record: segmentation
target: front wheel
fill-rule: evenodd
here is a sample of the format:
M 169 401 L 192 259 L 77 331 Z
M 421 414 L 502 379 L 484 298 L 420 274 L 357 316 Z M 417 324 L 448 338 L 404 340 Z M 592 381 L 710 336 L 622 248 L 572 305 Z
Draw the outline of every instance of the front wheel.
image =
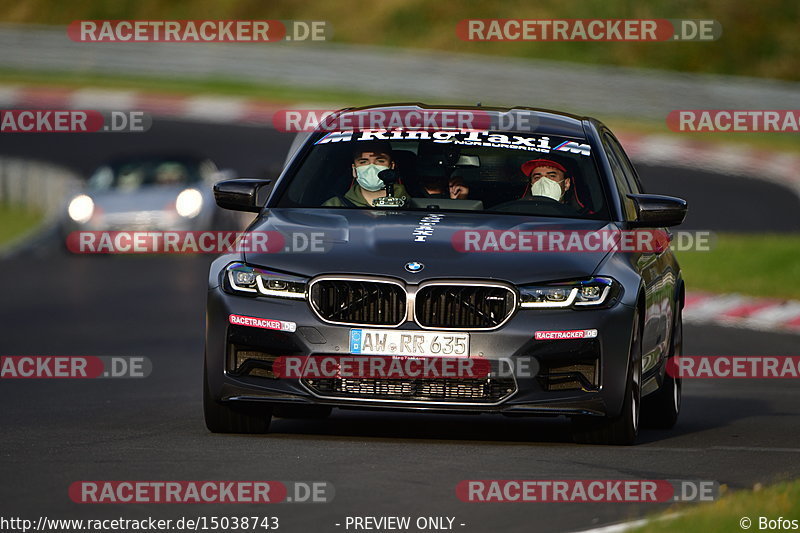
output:
M 638 434 L 641 405 L 641 346 L 639 317 L 637 312 L 634 317 L 633 332 L 631 342 L 625 396 L 621 412 L 618 416 L 601 418 L 591 417 L 573 417 L 572 422 L 572 431 L 573 439 L 576 443 L 587 444 L 612 445 L 634 445 Z
M 643 406 L 642 423 L 646 428 L 663 429 L 671 429 L 676 423 L 681 409 L 682 381 L 681 377 L 673 377 L 667 372 L 660 388 L 655 392 L 644 399 Z M 683 333 L 682 326 L 682 309 L 677 310 L 670 351 L 665 367 L 670 370 L 672 358 L 682 356 Z
M 204 365 L 204 379 L 203 398 L 205 423 L 208 430 L 215 433 L 259 434 L 268 432 L 271 420 L 272 412 L 270 407 L 260 409 L 241 407 L 233 407 L 216 401 L 210 393 L 209 389 L 207 369 Z

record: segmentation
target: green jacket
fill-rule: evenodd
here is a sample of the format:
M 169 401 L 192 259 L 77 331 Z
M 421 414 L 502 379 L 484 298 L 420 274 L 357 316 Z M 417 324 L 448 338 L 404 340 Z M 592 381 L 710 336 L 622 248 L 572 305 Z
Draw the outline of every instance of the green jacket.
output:
M 344 195 L 344 198 L 351 202 L 354 205 L 358 207 L 374 207 L 368 203 L 361 193 L 361 187 L 355 182 Z M 334 196 L 323 203 L 322 206 L 327 207 L 344 207 L 345 205 L 338 196 Z M 403 185 L 399 184 L 394 184 L 394 196 L 397 197 L 406 196 L 406 198 L 411 198 Z

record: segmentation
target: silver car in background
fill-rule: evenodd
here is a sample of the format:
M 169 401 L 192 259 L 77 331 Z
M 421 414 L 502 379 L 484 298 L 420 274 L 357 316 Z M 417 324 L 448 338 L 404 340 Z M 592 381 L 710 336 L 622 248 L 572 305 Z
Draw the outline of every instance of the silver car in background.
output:
M 177 230 L 195 231 L 229 226 L 230 219 L 214 202 L 211 186 L 221 176 L 213 161 L 203 158 L 159 156 L 140 156 L 116 160 L 103 165 L 96 169 L 82 190 L 68 200 L 63 217 L 62 228 L 64 236 L 73 231 L 144 231 Z

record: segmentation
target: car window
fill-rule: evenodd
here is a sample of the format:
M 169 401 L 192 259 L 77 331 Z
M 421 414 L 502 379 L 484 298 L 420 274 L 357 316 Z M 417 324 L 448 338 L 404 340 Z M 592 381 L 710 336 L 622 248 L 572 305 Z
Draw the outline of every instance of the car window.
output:
M 603 137 L 603 141 L 605 149 L 612 171 L 615 182 L 619 191 L 625 215 L 626 220 L 635 220 L 637 215 L 634 201 L 626 196 L 634 192 L 624 170 L 623 164 L 620 160 L 618 153 L 611 148 L 610 136 L 606 133 Z
M 195 183 L 201 180 L 201 173 L 205 172 L 196 162 L 168 159 L 160 159 L 156 160 L 138 160 L 119 162 L 101 167 L 89 178 L 88 187 L 92 190 L 116 190 L 120 192 L 128 192 L 137 190 L 144 187 L 165 186 L 178 186 Z
M 617 139 L 606 132 L 605 138 L 609 148 L 614 152 L 622 167 L 622 169 L 628 183 L 629 187 L 634 194 L 640 194 L 644 192 L 635 169 Z
M 360 193 L 370 180 L 383 196 L 383 184 L 375 175 L 386 168 L 387 161 L 383 156 L 388 154 L 391 167 L 396 173 L 395 193 L 408 199 L 401 209 L 424 209 L 435 204 L 439 210 L 469 210 L 526 215 L 608 219 L 608 209 L 603 184 L 588 142 L 584 139 L 542 134 L 479 131 L 374 130 L 370 131 L 331 132 L 319 135 L 302 162 L 285 179 L 289 181 L 278 195 L 277 206 L 312 208 L 329 207 L 372 208 Z M 561 168 L 553 183 L 533 188 L 530 175 L 536 162 Z M 360 176 L 354 166 L 368 165 L 377 163 L 369 177 Z M 380 154 L 380 160 L 368 159 L 374 151 L 390 153 Z

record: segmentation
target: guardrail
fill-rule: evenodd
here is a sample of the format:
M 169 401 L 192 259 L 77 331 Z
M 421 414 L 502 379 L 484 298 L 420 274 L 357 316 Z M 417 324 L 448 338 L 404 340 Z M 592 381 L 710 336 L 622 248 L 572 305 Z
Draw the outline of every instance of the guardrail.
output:
M 0 205 L 11 206 L 17 206 L 34 209 L 44 213 L 46 219 L 51 219 L 57 215 L 69 196 L 79 188 L 81 181 L 75 173 L 63 167 L 45 162 L 25 159 L 0 156 Z

